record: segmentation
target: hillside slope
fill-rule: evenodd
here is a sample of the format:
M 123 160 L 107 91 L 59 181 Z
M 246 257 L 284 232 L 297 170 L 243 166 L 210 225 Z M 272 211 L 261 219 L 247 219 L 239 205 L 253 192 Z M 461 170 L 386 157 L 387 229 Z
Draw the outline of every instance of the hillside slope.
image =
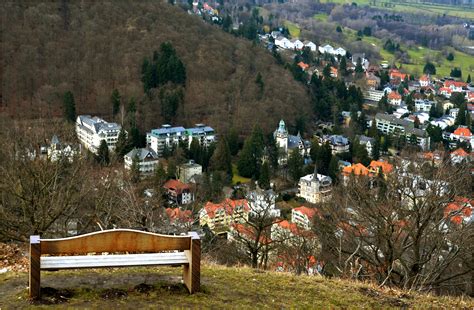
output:
M 169 41 L 175 47 L 187 70 L 187 83 L 184 106 L 180 107 L 176 121 L 186 125 L 203 122 L 213 125 L 218 129 L 234 126 L 245 131 L 250 130 L 253 123 L 260 123 L 266 130 L 275 128 L 279 119 L 283 117 L 291 123 L 297 115 L 307 115 L 310 111 L 310 100 L 303 86 L 294 81 L 290 73 L 276 64 L 272 56 L 261 47 L 253 46 L 251 42 L 228 34 L 194 16 L 189 15 L 181 9 L 159 1 L 102 1 L 98 2 L 68 1 L 5 1 L 0 4 L 2 15 L 2 87 L 0 112 L 15 116 L 32 118 L 61 116 L 62 95 L 69 89 L 75 94 L 77 112 L 110 117 L 112 110 L 110 98 L 113 89 L 117 88 L 127 102 L 133 95 L 139 103 L 143 95 L 143 87 L 140 81 L 140 68 L 144 57 L 151 57 L 154 50 L 158 50 L 162 42 Z M 152 114 L 141 118 L 141 129 L 159 126 L 161 121 L 159 115 Z M 262 96 L 255 82 L 258 71 L 262 74 L 265 86 Z M 149 114 L 160 109 L 139 106 L 139 112 Z
M 258 309 L 265 308 L 300 308 L 304 309 L 365 308 L 375 309 L 388 308 L 435 308 L 472 309 L 474 303 L 472 299 L 437 297 L 387 289 L 382 290 L 370 285 L 348 281 L 327 279 L 314 276 L 296 276 L 284 273 L 260 272 L 247 268 L 232 268 L 204 265 L 202 272 L 202 292 L 190 296 L 181 282 L 181 268 L 146 268 L 69 271 L 42 273 L 43 300 L 36 305 L 52 305 L 57 309 L 59 303 L 61 308 L 98 308 L 109 309 L 115 306 L 122 308 L 133 307 L 137 309 L 175 306 L 195 308 L 213 308 L 217 309 L 232 308 Z M 29 307 L 26 289 L 27 273 L 8 273 L 0 275 L 0 303 L 3 309 L 17 309 Z

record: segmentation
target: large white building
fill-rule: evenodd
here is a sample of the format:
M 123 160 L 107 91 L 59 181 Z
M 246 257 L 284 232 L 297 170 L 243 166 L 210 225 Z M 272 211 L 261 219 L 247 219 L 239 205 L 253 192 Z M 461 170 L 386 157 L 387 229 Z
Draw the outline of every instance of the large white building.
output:
M 378 130 L 385 134 L 392 134 L 397 136 L 404 135 L 408 138 L 412 135 L 416 136 L 418 146 L 425 150 L 429 149 L 430 145 L 430 138 L 425 130 L 420 129 L 414 127 L 414 123 L 406 120 L 396 118 L 395 116 L 387 114 L 377 113 L 375 117 L 376 126 Z
M 195 127 L 190 128 L 178 127 L 172 127 L 166 124 L 160 128 L 151 130 L 151 132 L 147 133 L 147 145 L 159 155 L 157 156 L 162 156 L 165 146 L 171 149 L 173 145 L 177 146 L 181 142 L 185 143 L 189 147 L 193 139 L 197 139 L 200 144 L 204 146 L 208 146 L 212 143 L 216 141 L 216 137 L 214 129 L 203 124 L 196 124 Z
M 179 180 L 184 183 L 190 183 L 193 179 L 202 175 L 202 166 L 198 164 L 191 160 L 187 163 L 182 164 L 178 166 L 178 172 Z
M 318 203 L 328 201 L 331 197 L 331 187 L 332 181 L 329 176 L 322 175 L 317 173 L 316 168 L 314 173 L 301 177 L 298 184 L 298 192 L 297 196 L 303 198 L 307 201 L 311 203 Z
M 78 138 L 83 145 L 89 150 L 94 153 L 97 153 L 102 140 L 105 140 L 109 149 L 113 151 L 115 148 L 121 128 L 121 126 L 116 123 L 110 123 L 98 117 L 92 117 L 89 115 L 79 115 L 76 120 L 76 131 Z

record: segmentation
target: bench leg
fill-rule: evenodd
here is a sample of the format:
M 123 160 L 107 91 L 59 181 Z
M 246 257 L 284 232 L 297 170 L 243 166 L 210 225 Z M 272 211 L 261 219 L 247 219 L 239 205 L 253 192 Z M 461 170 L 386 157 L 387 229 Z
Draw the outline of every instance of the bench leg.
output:
M 40 299 L 40 263 L 41 251 L 39 239 L 39 236 L 30 236 L 30 242 L 29 273 L 29 297 L 32 299 Z
M 192 294 L 200 290 L 200 266 L 201 248 L 200 239 L 191 239 L 191 251 L 185 251 L 190 263 L 184 266 L 183 275 L 184 282 L 190 294 Z

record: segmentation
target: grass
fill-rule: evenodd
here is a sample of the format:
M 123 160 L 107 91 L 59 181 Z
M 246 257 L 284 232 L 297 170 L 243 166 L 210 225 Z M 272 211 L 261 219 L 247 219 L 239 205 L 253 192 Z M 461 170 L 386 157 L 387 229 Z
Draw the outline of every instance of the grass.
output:
M 417 294 L 388 289 L 382 291 L 373 285 L 336 279 L 327 279 L 317 276 L 297 276 L 284 273 L 261 272 L 246 268 L 231 268 L 219 266 L 203 265 L 201 277 L 202 291 L 190 296 L 181 282 L 181 268 L 166 267 L 162 268 L 135 268 L 47 272 L 42 273 L 42 288 L 51 287 L 43 295 L 43 300 L 32 306 L 27 299 L 27 291 L 25 285 L 27 278 L 27 273 L 9 273 L 0 275 L 0 304 L 3 309 L 14 309 L 39 308 L 44 309 L 71 308 L 121 308 L 150 309 L 176 307 L 182 308 L 249 309 L 277 308 L 306 309 L 364 308 L 375 309 L 406 308 L 474 308 L 474 299 L 451 298 Z
M 407 51 L 410 57 L 410 64 L 401 64 L 403 69 L 412 74 L 421 75 L 425 64 L 425 56 L 429 55 L 433 59 L 441 59 L 439 66 L 435 61 L 436 71 L 437 69 L 436 76 L 440 77 L 449 76 L 452 68 L 456 67 L 461 68 L 464 80 L 468 74 L 474 75 L 474 57 L 459 51 L 452 50 L 454 57 L 454 61 L 448 61 L 441 53 L 441 51 L 420 47 L 409 48 L 402 44 L 401 49 Z M 369 37 L 365 36 L 361 40 L 373 46 L 378 48 L 382 59 L 389 62 L 392 62 L 394 58 L 393 54 L 383 49 L 383 40 L 372 36 Z M 343 32 L 346 36 L 346 40 L 348 41 L 357 39 L 357 33 L 356 31 L 346 27 Z M 398 67 L 401 63 L 397 63 Z
M 284 22 L 284 26 L 287 27 L 292 38 L 299 38 L 300 32 L 300 28 L 295 24 L 289 21 L 285 20 Z
M 243 177 L 238 174 L 237 166 L 236 164 L 232 164 L 232 169 L 233 175 L 232 182 L 234 185 L 238 183 L 246 183 L 250 182 L 250 180 L 252 179 Z
M 320 21 L 327 21 L 328 19 L 328 15 L 324 13 L 318 13 L 313 16 L 314 19 Z
M 451 5 L 413 2 L 409 1 L 398 1 L 396 2 L 387 0 L 381 1 L 376 1 L 374 6 L 373 1 L 365 0 L 321 0 L 322 3 L 328 3 L 347 4 L 356 3 L 360 6 L 367 6 L 398 12 L 402 12 L 419 14 L 444 15 L 442 14 L 461 18 L 474 19 L 474 7 L 459 6 Z M 391 3 L 392 7 L 386 7 L 381 3 L 387 3 Z

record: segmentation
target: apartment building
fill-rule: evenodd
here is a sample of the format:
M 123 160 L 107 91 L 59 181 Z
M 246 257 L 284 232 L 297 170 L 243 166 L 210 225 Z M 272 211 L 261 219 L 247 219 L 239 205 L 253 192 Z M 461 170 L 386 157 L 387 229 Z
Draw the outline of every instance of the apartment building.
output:
M 429 149 L 430 145 L 430 139 L 425 130 L 420 129 L 414 127 L 414 123 L 403 119 L 399 119 L 392 115 L 387 114 L 377 113 L 375 117 L 376 125 L 378 130 L 385 134 L 390 134 L 399 136 L 404 134 L 407 138 L 413 135 L 416 137 L 418 146 L 425 150 Z
M 307 201 L 311 203 L 318 203 L 328 201 L 331 197 L 331 191 L 332 179 L 328 176 L 322 175 L 317 173 L 316 168 L 314 173 L 301 177 L 298 183 L 298 192 L 297 196 L 303 198 Z
M 108 146 L 109 150 L 113 151 L 115 148 L 121 128 L 121 126 L 116 123 L 110 123 L 98 117 L 92 117 L 89 115 L 79 115 L 76 120 L 76 133 L 80 142 L 89 150 L 94 153 L 97 153 L 102 140 L 105 140 Z

